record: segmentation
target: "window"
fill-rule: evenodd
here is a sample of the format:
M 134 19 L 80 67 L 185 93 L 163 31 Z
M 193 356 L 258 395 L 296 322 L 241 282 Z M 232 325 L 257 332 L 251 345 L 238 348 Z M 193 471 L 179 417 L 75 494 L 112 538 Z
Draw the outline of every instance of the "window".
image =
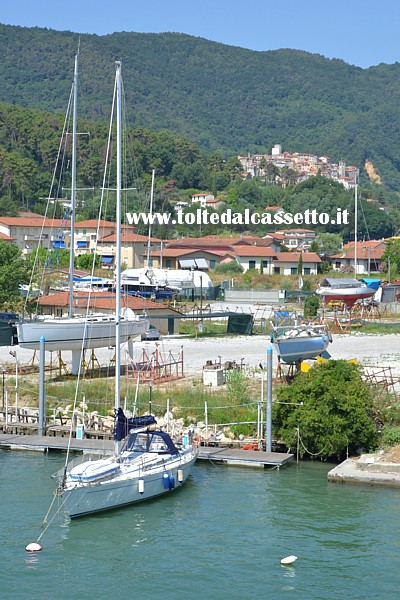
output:
M 293 275 L 297 274 L 297 267 L 292 267 L 291 270 L 291 274 Z
M 210 262 L 210 268 L 214 268 L 216 263 L 216 260 L 215 259 L 211 259 Z
M 249 260 L 249 267 L 247 268 L 251 269 L 255 269 L 256 267 L 256 261 L 254 260 Z
M 166 268 L 171 268 L 172 265 L 171 260 L 172 259 L 166 259 L 165 266 L 166 264 Z
M 62 317 L 62 308 L 56 308 L 56 316 L 58 317 Z
M 280 267 L 276 267 L 275 265 L 274 270 L 274 274 L 280 274 Z
M 305 267 L 303 270 L 304 275 L 310 275 L 311 273 L 311 268 L 309 268 Z
M 262 260 L 262 266 L 263 270 L 264 268 L 268 268 L 268 261 L 266 260 Z

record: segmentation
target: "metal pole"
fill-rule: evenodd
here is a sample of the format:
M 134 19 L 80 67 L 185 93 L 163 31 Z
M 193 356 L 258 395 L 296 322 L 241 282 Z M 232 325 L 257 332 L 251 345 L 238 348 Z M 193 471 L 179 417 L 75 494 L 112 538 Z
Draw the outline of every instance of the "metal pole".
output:
M 15 395 L 15 410 L 16 422 L 19 422 L 18 407 L 18 363 L 17 354 L 15 351 L 16 367 L 16 376 Z
M 116 255 L 116 323 L 115 364 L 115 412 L 120 408 L 120 399 L 121 385 L 120 376 L 121 354 L 121 329 L 120 325 L 121 313 L 121 214 L 122 210 L 121 203 L 122 177 L 122 91 L 121 68 L 121 64 L 118 60 L 116 63 L 116 98 L 117 102 L 116 121 L 117 143 L 117 158 L 116 181 L 117 186 L 116 195 L 116 223 L 117 227 L 116 244 L 117 248 Z M 120 453 L 120 442 L 116 440 L 115 447 L 115 455 L 118 457 Z
M 40 339 L 39 362 L 39 369 L 40 367 L 39 376 L 39 412 L 38 431 L 38 435 L 43 436 L 46 427 L 45 422 L 45 388 L 44 384 L 45 362 L 45 339 L 43 335 Z
M 208 412 L 207 401 L 205 401 L 205 420 L 206 438 L 206 445 L 208 445 Z
M 7 430 L 8 424 L 8 389 L 6 389 L 5 394 L 5 424 Z
M 3 367 L 2 372 L 2 407 L 4 411 L 5 403 L 5 370 Z
M 150 215 L 149 213 L 150 219 L 148 233 L 147 255 L 147 266 L 150 266 L 150 257 L 151 235 L 151 230 L 152 224 L 151 222 L 153 210 L 154 186 L 155 175 L 155 171 L 153 168 L 152 173 L 151 191 L 150 200 Z
M 266 452 L 271 452 L 272 444 L 272 348 L 270 345 L 267 349 L 267 381 L 266 416 Z
M 169 431 L 170 415 L 170 399 L 167 399 L 167 432 L 169 435 Z
M 357 241 L 358 235 L 358 183 L 357 172 L 355 176 L 356 177 L 355 188 L 355 211 L 354 234 L 354 264 L 355 278 L 357 278 Z
M 203 295 L 202 274 L 201 276 L 200 274 L 200 328 L 200 332 L 203 332 L 203 313 L 202 309 Z
M 152 395 L 153 381 L 151 380 L 149 380 L 149 413 L 151 416 L 152 412 Z
M 77 100 L 78 78 L 78 54 L 75 57 L 75 64 L 73 88 L 73 112 L 72 135 L 72 161 L 71 184 L 71 200 L 70 223 L 71 227 L 70 232 L 70 251 L 69 274 L 69 316 L 72 317 L 74 312 L 73 299 L 74 258 L 75 248 L 75 228 L 76 206 L 76 164 L 77 160 L 76 156 L 77 136 Z

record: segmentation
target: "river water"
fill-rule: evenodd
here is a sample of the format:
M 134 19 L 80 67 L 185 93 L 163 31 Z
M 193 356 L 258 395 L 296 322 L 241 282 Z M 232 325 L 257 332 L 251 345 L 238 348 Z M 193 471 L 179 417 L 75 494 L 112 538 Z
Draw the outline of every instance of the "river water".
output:
M 63 455 L 56 453 L 45 454 L 0 450 L 0 485 L 1 543 L 0 596 L 3 600 L 126 599 L 233 599 L 263 598 L 307 600 L 318 599 L 400 599 L 400 490 L 335 484 L 327 482 L 327 473 L 331 466 L 323 463 L 295 463 L 281 470 L 258 470 L 218 466 L 197 462 L 186 485 L 172 494 L 153 501 L 71 522 L 55 519 L 41 538 L 42 552 L 33 555 L 25 551 L 25 545 L 36 540 L 41 531 L 40 526 L 50 504 L 54 488 L 50 475 L 63 465 Z M 294 565 L 285 567 L 280 564 L 281 558 L 292 554 L 299 556 Z

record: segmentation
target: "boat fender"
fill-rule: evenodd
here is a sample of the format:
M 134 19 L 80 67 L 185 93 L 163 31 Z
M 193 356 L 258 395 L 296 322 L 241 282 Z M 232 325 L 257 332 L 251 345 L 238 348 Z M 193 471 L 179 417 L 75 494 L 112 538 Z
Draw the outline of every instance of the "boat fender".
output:
M 144 479 L 139 479 L 138 482 L 138 492 L 141 494 L 145 493 L 144 492 Z
M 281 559 L 281 564 L 284 565 L 290 565 L 294 563 L 297 559 L 297 556 L 293 555 L 291 555 Z
M 179 483 L 183 483 L 184 478 L 183 471 L 182 469 L 178 469 L 177 474 L 177 478 Z
M 175 479 L 173 474 L 170 474 L 169 477 L 169 489 L 171 489 L 171 490 L 175 488 Z
M 170 489 L 169 476 L 167 472 L 165 470 L 163 473 L 163 483 L 164 489 Z

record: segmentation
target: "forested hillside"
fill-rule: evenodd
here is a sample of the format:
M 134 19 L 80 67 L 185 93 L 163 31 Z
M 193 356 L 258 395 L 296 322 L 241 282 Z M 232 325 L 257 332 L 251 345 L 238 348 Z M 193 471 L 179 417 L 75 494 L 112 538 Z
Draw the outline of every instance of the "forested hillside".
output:
M 385 187 L 400 192 L 400 63 L 363 69 L 317 55 L 291 50 L 256 52 L 179 34 L 152 34 L 122 33 L 100 36 L 0 25 L 0 101 L 47 112 L 63 113 L 67 103 L 73 71 L 73 57 L 80 41 L 80 114 L 82 118 L 104 121 L 108 116 L 114 76 L 114 59 L 122 59 L 126 96 L 131 127 L 158 131 L 165 129 L 194 143 L 207 152 L 219 149 L 226 157 L 250 151 L 267 151 L 277 142 L 287 151 L 306 151 L 331 156 L 334 161 L 341 159 L 362 168 L 362 182 L 366 183 L 365 160 L 371 161 Z M 42 161 L 46 162 L 54 150 L 52 136 L 43 139 L 40 118 L 51 124 L 51 118 L 35 116 L 34 127 Z M 8 141 L 3 126 L 0 133 L 0 152 Z M 28 154 L 27 169 L 38 169 L 33 155 Z

